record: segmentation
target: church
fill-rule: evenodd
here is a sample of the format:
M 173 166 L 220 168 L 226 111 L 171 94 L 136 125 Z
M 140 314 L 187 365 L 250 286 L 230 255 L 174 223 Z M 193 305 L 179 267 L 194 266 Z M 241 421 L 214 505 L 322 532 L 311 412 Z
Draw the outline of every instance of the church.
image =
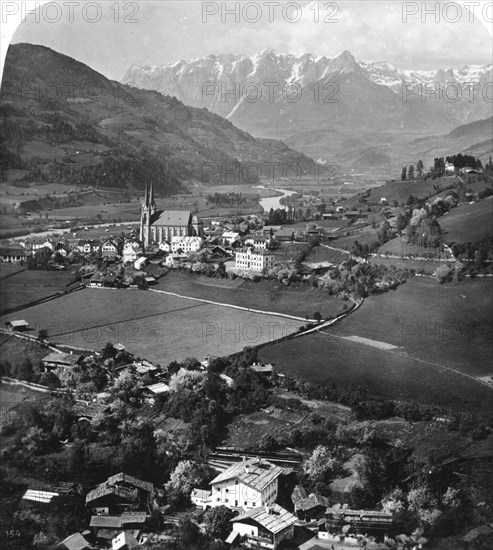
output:
M 166 210 L 158 211 L 156 205 L 154 197 L 153 184 L 146 184 L 144 200 L 141 208 L 140 231 L 140 238 L 145 248 L 146 247 L 153 244 L 159 244 L 166 241 L 171 241 L 173 237 L 203 236 L 203 224 L 197 216 L 193 216 L 190 211 L 172 210 Z

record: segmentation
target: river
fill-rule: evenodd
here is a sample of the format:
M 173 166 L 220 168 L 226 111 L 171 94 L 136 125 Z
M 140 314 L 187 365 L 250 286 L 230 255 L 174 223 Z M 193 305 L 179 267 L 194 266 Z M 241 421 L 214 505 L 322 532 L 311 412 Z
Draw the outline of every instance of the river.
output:
M 268 197 L 262 198 L 259 202 L 265 212 L 269 212 L 271 208 L 275 210 L 278 209 L 286 209 L 286 207 L 280 204 L 280 199 L 284 197 L 292 195 L 296 193 L 296 191 L 292 191 L 280 189 L 274 189 L 268 188 L 273 191 L 277 191 L 283 194 L 280 196 Z M 259 188 L 266 189 L 266 186 L 256 186 Z

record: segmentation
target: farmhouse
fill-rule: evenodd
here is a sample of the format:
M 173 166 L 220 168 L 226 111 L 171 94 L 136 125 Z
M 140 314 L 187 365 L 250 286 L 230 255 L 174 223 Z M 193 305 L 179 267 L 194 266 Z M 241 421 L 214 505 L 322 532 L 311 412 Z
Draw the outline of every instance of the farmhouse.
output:
M 210 506 L 214 507 L 223 505 L 233 509 L 241 508 L 250 509 L 275 502 L 278 494 L 278 478 L 283 472 L 282 468 L 262 459 L 252 458 L 234 464 L 215 478 L 210 482 L 211 488 Z
M 269 506 L 254 508 L 231 520 L 233 524 L 233 530 L 227 541 L 231 542 L 235 541 L 237 537 L 245 536 L 247 545 L 255 547 L 260 547 L 273 550 L 277 548 L 280 542 L 285 539 L 293 538 L 294 532 L 294 524 L 298 521 L 295 516 L 277 504 L 273 504 Z
M 101 253 L 103 257 L 108 258 L 115 258 L 118 253 L 118 245 L 116 241 L 111 238 L 110 238 L 103 241 L 101 249 Z
M 235 267 L 238 269 L 249 269 L 261 272 L 265 269 L 272 269 L 275 265 L 275 254 L 264 249 L 256 249 L 246 248 L 236 252 L 235 263 Z
M 131 509 L 132 511 L 141 510 L 148 512 L 150 509 L 154 489 L 152 483 L 142 481 L 132 476 L 123 473 L 119 473 L 109 478 L 86 495 L 86 504 L 94 514 L 99 514 L 108 515 L 111 513 L 119 513 Z
M 10 321 L 7 321 L 5 324 L 7 329 L 8 329 L 12 331 L 24 331 L 28 330 L 29 324 L 24 320 L 14 320 Z
M 289 242 L 294 240 L 294 232 L 292 229 L 288 228 L 284 228 L 280 230 L 275 234 L 275 239 L 280 242 Z
M 134 267 L 136 270 L 140 270 L 146 265 L 148 260 L 147 259 L 146 257 L 142 256 L 143 257 L 139 257 L 134 263 Z
M 164 241 L 170 241 L 173 236 L 185 237 L 186 236 L 195 236 L 202 237 L 203 233 L 203 224 L 197 216 L 192 216 L 190 211 L 167 210 L 161 211 L 157 211 L 156 204 L 154 198 L 153 184 L 146 186 L 145 195 L 141 210 L 140 231 L 140 238 L 144 245 L 146 247 L 154 243 L 159 244 Z
M 77 246 L 77 248 L 79 252 L 88 254 L 96 251 L 99 250 L 99 244 L 94 240 L 79 240 Z
M 77 364 L 81 357 L 82 356 L 78 355 L 63 353 L 53 352 L 48 355 L 42 359 L 42 363 L 46 370 L 50 370 L 58 368 L 72 368 Z
M 326 498 L 315 493 L 308 494 L 302 485 L 296 485 L 293 491 L 291 497 L 294 507 L 295 514 L 301 519 L 307 521 L 317 518 L 323 517 L 329 505 L 329 500 Z
M 210 500 L 211 492 L 210 490 L 194 488 L 190 496 L 192 503 L 199 507 L 205 508 L 208 505 L 210 505 Z
M 26 258 L 26 253 L 24 249 L 20 246 L 10 245 L 2 247 L 0 254 L 1 261 L 8 263 L 18 263 L 24 261 Z

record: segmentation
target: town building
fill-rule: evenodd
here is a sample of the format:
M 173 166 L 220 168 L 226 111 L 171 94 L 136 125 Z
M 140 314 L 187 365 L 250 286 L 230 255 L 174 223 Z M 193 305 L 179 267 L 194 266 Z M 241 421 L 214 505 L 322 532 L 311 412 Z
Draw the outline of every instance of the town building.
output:
M 266 506 L 258 507 L 247 511 L 239 516 L 232 519 L 233 526 L 233 530 L 226 542 L 233 543 L 241 537 L 245 537 L 245 542 L 248 547 L 261 548 L 275 550 L 279 545 L 282 540 L 293 538 L 294 534 L 294 525 L 298 521 L 297 517 L 277 504 L 273 504 Z
M 314 519 L 319 519 L 324 516 L 329 505 L 329 499 L 315 493 L 308 494 L 303 486 L 297 485 L 292 492 L 291 499 L 293 503 L 295 514 L 301 519 L 305 521 L 310 521 Z
M 184 253 L 191 252 L 196 252 L 200 250 L 202 245 L 202 238 L 197 236 L 187 236 L 185 237 L 172 237 L 171 242 L 171 251 L 174 253 L 180 250 Z
M 0 252 L 0 258 L 2 262 L 9 263 L 18 263 L 26 260 L 26 252 L 22 246 L 16 245 L 7 245 L 3 246 Z
M 207 505 L 214 507 L 223 505 L 233 509 L 250 509 L 268 504 L 274 503 L 278 495 L 278 479 L 284 470 L 268 461 L 257 458 L 252 458 L 234 464 L 215 478 L 210 482 L 211 488 L 210 500 Z
M 109 478 L 86 495 L 86 504 L 93 514 L 101 515 L 120 514 L 125 511 L 149 511 L 151 506 L 154 488 L 152 483 L 142 481 L 132 476 L 123 473 L 119 473 Z
M 257 249 L 245 248 L 236 252 L 235 261 L 235 267 L 238 269 L 247 269 L 261 272 L 265 269 L 270 269 L 275 267 L 275 254 L 265 249 Z
M 255 249 L 266 249 L 268 248 L 269 240 L 268 238 L 262 235 L 255 235 L 250 237 L 245 240 L 245 245 L 247 246 L 251 246 Z
M 119 249 L 118 243 L 112 238 L 107 238 L 109 239 L 104 240 L 101 247 L 101 254 L 103 258 L 114 258 L 118 255 Z
M 164 241 L 171 241 L 172 237 L 177 236 L 181 237 L 194 236 L 203 237 L 203 224 L 197 216 L 193 216 L 190 211 L 168 210 L 158 211 L 156 205 L 154 197 L 153 184 L 146 186 L 144 199 L 141 210 L 140 231 L 140 238 L 146 248 L 152 244 L 159 244 Z
M 230 231 L 226 231 L 221 235 L 221 239 L 224 245 L 225 244 L 232 245 L 235 243 L 240 242 L 240 236 L 238 232 Z

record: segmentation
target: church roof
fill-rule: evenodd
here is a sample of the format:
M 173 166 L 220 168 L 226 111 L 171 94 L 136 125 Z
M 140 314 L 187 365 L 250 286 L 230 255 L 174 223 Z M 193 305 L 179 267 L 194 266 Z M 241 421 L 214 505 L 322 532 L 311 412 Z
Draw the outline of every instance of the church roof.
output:
M 168 210 L 164 210 L 156 213 L 151 222 L 152 225 L 163 226 L 183 226 L 185 227 L 191 224 L 191 218 L 192 216 L 190 211 Z

